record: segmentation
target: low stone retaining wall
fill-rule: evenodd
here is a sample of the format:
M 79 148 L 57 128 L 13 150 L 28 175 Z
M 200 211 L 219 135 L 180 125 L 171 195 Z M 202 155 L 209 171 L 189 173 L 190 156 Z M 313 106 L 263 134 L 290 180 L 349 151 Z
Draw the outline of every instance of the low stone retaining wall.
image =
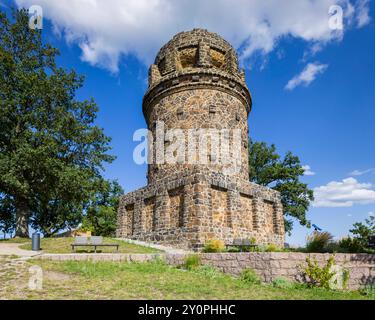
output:
M 316 260 L 320 265 L 324 265 L 331 255 L 327 254 L 284 253 L 260 253 L 252 252 L 250 253 L 204 253 L 200 254 L 202 264 L 213 266 L 228 274 L 239 275 L 243 269 L 250 268 L 255 270 L 265 282 L 270 282 L 277 278 L 281 277 L 295 281 L 304 281 L 300 266 L 305 264 L 307 256 Z M 349 289 L 357 289 L 366 285 L 375 285 L 375 254 L 335 254 L 336 265 L 344 269 L 348 270 L 350 275 L 348 285 Z M 103 253 L 97 254 L 76 254 L 45 254 L 38 257 L 40 259 L 46 259 L 62 261 L 67 260 L 86 261 L 84 260 L 97 261 L 110 261 L 146 262 L 154 260 L 158 258 L 165 260 L 168 264 L 175 265 L 182 265 L 185 260 L 186 254 L 107 254 Z

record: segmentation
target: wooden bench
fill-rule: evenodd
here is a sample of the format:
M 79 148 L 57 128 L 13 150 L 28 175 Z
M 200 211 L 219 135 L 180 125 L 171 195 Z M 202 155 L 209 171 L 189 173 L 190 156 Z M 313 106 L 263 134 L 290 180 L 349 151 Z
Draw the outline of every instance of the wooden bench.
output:
M 246 248 L 251 249 L 249 248 L 254 248 L 254 249 L 258 247 L 258 245 L 253 243 L 248 239 L 234 239 L 232 243 L 226 245 L 227 249 L 229 247 L 238 247 L 240 250 L 240 252 L 243 252 L 243 249 Z
M 71 243 L 72 251 L 76 251 L 76 247 L 94 247 L 94 251 L 96 254 L 97 250 L 97 247 L 116 247 L 116 251 L 118 252 L 119 244 L 103 244 L 103 238 L 100 236 L 92 236 L 89 241 L 88 237 L 77 236 L 79 237 L 75 237 L 75 241 L 72 245 Z

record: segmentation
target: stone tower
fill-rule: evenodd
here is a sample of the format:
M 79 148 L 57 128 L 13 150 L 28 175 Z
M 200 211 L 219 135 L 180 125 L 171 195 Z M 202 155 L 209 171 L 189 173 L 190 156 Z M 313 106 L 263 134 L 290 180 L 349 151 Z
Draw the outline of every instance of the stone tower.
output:
M 252 105 L 251 96 L 245 82 L 244 72 L 238 68 L 238 61 L 236 53 L 232 46 L 218 35 L 201 29 L 195 29 L 188 32 L 179 33 L 161 49 L 149 71 L 149 87 L 143 99 L 143 111 L 148 128 L 153 138 L 149 140 L 151 148 L 149 156 L 152 161 L 148 167 L 148 186 L 123 196 L 120 201 L 117 236 L 169 244 L 179 247 L 199 249 L 210 239 L 220 239 L 226 242 L 239 238 L 246 239 L 255 237 L 259 244 L 273 243 L 282 246 L 284 242 L 284 229 L 282 209 L 279 192 L 248 182 L 248 118 Z

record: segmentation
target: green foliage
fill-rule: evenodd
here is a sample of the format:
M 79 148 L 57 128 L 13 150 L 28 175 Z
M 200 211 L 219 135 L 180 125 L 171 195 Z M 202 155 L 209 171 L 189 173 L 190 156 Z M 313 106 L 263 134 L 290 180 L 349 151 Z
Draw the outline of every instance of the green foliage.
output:
M 250 284 L 261 284 L 261 280 L 259 276 L 253 269 L 249 268 L 242 270 L 240 278 L 243 282 Z
M 363 295 L 367 296 L 371 296 L 371 297 L 375 298 L 375 285 L 366 285 L 365 287 L 360 289 L 359 292 Z
M 201 260 L 199 255 L 195 254 L 189 254 L 185 259 L 184 264 L 184 268 L 188 270 L 192 270 L 198 268 L 201 264 Z
M 264 251 L 267 252 L 283 252 L 284 250 L 285 249 L 281 248 L 275 244 L 271 243 L 266 246 Z
M 97 193 L 87 209 L 87 213 L 83 220 L 82 228 L 85 230 L 91 231 L 93 235 L 104 236 L 109 237 L 115 234 L 117 223 L 117 211 L 119 202 L 119 198 L 124 192 L 122 188 L 117 181 L 109 182 L 103 180 L 102 191 Z
M 202 265 L 195 268 L 194 271 L 195 272 L 200 274 L 207 278 L 211 279 L 216 278 L 222 275 L 222 273 L 216 268 L 212 266 L 206 265 Z
M 343 238 L 337 242 L 340 250 L 340 252 L 355 253 L 359 253 L 364 252 L 365 249 L 361 240 L 357 238 L 345 237 L 347 238 Z
M 342 278 L 343 284 L 342 282 L 343 286 L 343 289 L 345 289 L 349 286 L 348 285 L 350 278 L 350 274 L 349 270 L 345 269 L 343 271 Z
M 65 228 L 75 227 L 81 221 L 82 213 L 91 197 L 99 189 L 101 177 L 100 173 L 105 162 L 110 162 L 115 158 L 108 155 L 110 138 L 104 135 L 103 130 L 94 124 L 98 108 L 93 99 L 82 101 L 75 100 L 76 91 L 83 87 L 84 79 L 73 70 L 67 71 L 57 66 L 55 60 L 59 52 L 49 44 L 43 44 L 41 30 L 31 30 L 28 25 L 29 18 L 26 10 L 14 11 L 12 21 L 4 13 L 0 11 L 0 181 L 0 194 L 8 198 L 12 207 L 12 214 L 16 216 L 16 236 L 28 237 L 28 227 L 31 222 L 33 228 L 40 231 L 46 236 L 50 236 Z
M 279 277 L 281 278 L 277 278 L 272 281 L 272 285 L 277 288 L 284 289 L 293 289 L 296 285 L 295 283 L 287 279 L 283 278 Z
M 203 252 L 208 253 L 214 253 L 223 252 L 225 249 L 225 245 L 223 241 L 222 240 L 214 239 L 210 239 L 205 245 L 203 249 Z
M 265 142 L 254 142 L 249 140 L 249 180 L 261 185 L 267 186 L 280 192 L 284 211 L 285 225 L 285 229 L 289 234 L 292 229 L 292 221 L 286 218 L 289 216 L 297 219 L 301 225 L 310 227 L 310 222 L 306 219 L 306 214 L 310 203 L 313 199 L 313 191 L 308 188 L 307 184 L 302 183 L 300 179 L 304 174 L 304 170 L 301 165 L 299 158 L 288 152 L 283 159 L 277 154 L 275 145 L 268 146 Z
M 328 260 L 325 266 L 321 267 L 317 264 L 319 263 L 315 260 L 311 260 L 308 256 L 306 259 L 307 267 L 303 268 L 303 272 L 307 278 L 307 283 L 309 287 L 321 287 L 326 289 L 330 289 L 330 282 L 332 278 L 336 273 L 331 271 L 332 266 L 336 263 L 332 255 Z
M 353 225 L 353 229 L 349 230 L 354 236 L 362 245 L 364 248 L 368 247 L 368 239 L 370 235 L 375 234 L 375 216 L 370 216 L 367 220 L 366 218 L 364 223 L 360 222 L 358 222 Z
M 4 234 L 4 238 L 6 234 L 10 234 L 14 231 L 15 227 L 15 214 L 11 199 L 9 199 L 9 197 L 0 194 L 0 231 Z
M 329 232 L 321 232 L 315 231 L 307 238 L 306 251 L 308 252 L 312 252 L 316 253 L 327 252 L 329 251 L 328 246 L 332 243 L 333 237 Z

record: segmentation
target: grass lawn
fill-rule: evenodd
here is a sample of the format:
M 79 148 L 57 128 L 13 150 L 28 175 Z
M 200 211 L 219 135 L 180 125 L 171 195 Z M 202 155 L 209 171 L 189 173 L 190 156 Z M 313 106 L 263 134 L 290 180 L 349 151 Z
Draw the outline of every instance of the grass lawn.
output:
M 0 290 L 0 298 L 15 299 L 147 299 L 330 299 L 374 299 L 374 296 L 364 296 L 357 292 L 338 292 L 319 289 L 309 289 L 301 285 L 296 288 L 283 289 L 274 287 L 270 284 L 248 284 L 239 279 L 218 272 L 211 268 L 202 267 L 195 271 L 188 271 L 169 266 L 161 262 L 145 263 L 131 263 L 59 261 L 35 260 L 26 262 L 23 267 L 18 269 L 18 274 L 15 280 L 11 274 L 0 277 L 3 284 Z M 39 265 L 43 271 L 43 291 L 30 291 L 27 287 L 29 274 L 27 269 L 32 265 Z
M 41 249 L 46 253 L 71 253 L 71 244 L 74 243 L 74 238 L 70 237 L 65 238 L 41 238 Z M 159 252 L 161 251 L 151 248 L 128 243 L 124 241 L 108 238 L 104 238 L 104 243 L 115 243 L 119 244 L 119 253 L 152 253 Z M 24 243 L 19 247 L 22 249 L 31 250 L 31 239 L 19 239 L 15 238 L 15 239 L 4 240 L 0 241 L 0 245 L 5 242 L 14 243 Z M 117 248 L 113 247 L 104 247 L 100 248 L 98 247 L 96 252 L 115 252 Z M 94 251 L 94 247 L 89 247 L 85 248 L 77 248 L 76 252 L 87 252 Z

